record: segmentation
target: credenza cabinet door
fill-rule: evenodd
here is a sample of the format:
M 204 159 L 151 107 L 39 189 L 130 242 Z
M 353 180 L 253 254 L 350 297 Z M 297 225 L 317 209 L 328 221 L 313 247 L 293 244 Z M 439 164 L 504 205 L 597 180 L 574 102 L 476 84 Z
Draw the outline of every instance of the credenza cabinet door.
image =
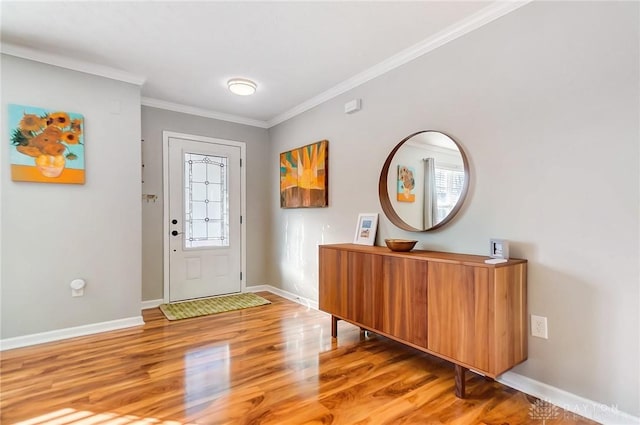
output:
M 381 307 L 384 301 L 380 279 L 383 273 L 383 256 L 371 255 L 355 252 L 349 252 L 348 278 L 349 282 L 349 313 L 348 318 L 369 328 L 374 329 L 381 329 L 382 324 Z
M 444 263 L 430 262 L 428 273 L 428 349 L 434 352 L 474 367 L 481 371 L 490 371 L 490 350 L 493 344 L 491 332 L 494 320 L 490 314 L 490 285 L 488 268 Z
M 382 326 L 380 330 L 415 345 L 426 348 L 427 344 L 427 275 L 428 263 L 424 261 L 390 256 L 383 259 L 383 272 L 381 276 L 382 295 L 384 302 L 380 304 L 380 313 L 382 317 Z
M 427 348 L 427 261 L 327 249 L 320 249 L 320 278 L 321 286 L 319 306 L 321 310 L 362 325 L 367 328 L 378 330 L 420 347 Z
M 348 294 L 349 289 L 348 272 L 348 258 L 349 254 L 347 251 L 331 249 L 320 249 L 319 254 L 319 280 L 321 283 L 321 289 L 319 292 L 319 306 L 320 310 L 345 318 L 349 317 L 348 313 L 349 309 Z

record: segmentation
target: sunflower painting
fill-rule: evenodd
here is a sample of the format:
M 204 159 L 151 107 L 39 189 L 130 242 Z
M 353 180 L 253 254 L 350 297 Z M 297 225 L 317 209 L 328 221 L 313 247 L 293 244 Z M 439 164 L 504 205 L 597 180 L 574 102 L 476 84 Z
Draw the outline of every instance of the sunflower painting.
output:
M 42 108 L 9 104 L 8 108 L 9 114 L 9 129 L 11 173 L 13 181 L 84 184 L 85 180 L 84 147 L 84 120 L 82 115 L 68 112 L 46 110 Z
M 282 208 L 328 207 L 328 141 L 324 140 L 319 142 L 289 151 L 280 154 L 280 199 Z

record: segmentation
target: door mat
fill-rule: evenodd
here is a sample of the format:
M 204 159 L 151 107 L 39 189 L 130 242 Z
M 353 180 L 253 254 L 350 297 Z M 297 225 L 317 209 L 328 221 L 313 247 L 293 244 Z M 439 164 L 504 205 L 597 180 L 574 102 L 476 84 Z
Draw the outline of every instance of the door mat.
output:
M 159 307 L 167 319 L 171 321 L 220 313 L 228 311 L 238 310 L 263 305 L 270 304 L 271 302 L 259 296 L 252 293 L 241 293 L 232 295 L 168 304 L 161 304 Z

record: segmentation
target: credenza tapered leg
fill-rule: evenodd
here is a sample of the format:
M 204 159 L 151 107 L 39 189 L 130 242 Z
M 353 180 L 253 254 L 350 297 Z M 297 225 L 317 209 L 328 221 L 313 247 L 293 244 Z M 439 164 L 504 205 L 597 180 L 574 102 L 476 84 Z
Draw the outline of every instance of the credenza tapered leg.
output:
M 455 367 L 455 393 L 456 397 L 463 399 L 465 398 L 465 384 L 466 382 L 465 377 L 467 369 L 461 366 L 456 364 Z
M 332 315 L 331 318 L 331 335 L 333 338 L 337 338 L 337 323 L 339 319 L 336 317 Z

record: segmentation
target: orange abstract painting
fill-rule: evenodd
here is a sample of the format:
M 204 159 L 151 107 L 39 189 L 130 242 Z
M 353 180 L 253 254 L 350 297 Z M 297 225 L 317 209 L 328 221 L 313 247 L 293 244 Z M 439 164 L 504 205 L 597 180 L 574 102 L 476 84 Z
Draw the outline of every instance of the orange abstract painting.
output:
M 328 141 L 325 140 L 289 151 L 280 154 L 280 199 L 282 208 L 295 208 L 324 207 L 328 206 Z

